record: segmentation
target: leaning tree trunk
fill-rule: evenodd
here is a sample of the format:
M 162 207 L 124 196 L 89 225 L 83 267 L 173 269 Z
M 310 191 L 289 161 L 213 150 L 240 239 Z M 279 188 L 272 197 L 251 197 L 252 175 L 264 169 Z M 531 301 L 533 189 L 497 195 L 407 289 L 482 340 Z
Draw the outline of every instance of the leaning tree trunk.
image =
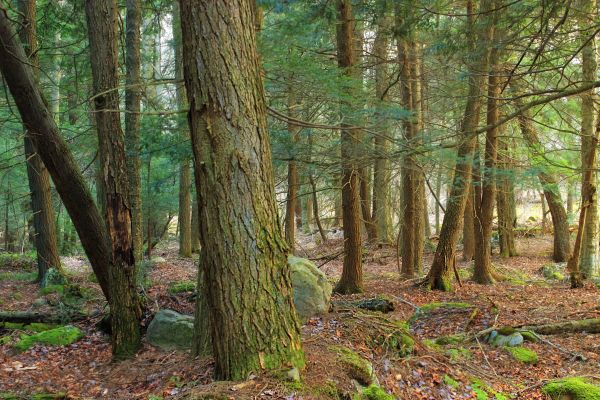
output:
M 471 32 L 476 38 L 475 53 L 471 57 L 474 61 L 469 68 L 469 85 L 468 96 L 463 119 L 459 147 L 457 153 L 457 163 L 454 178 L 443 221 L 438 244 L 427 280 L 431 288 L 446 291 L 451 289 L 451 269 L 455 259 L 456 245 L 459 236 L 460 220 L 464 213 L 468 188 L 471 182 L 472 162 L 472 153 L 474 148 L 476 136 L 475 132 L 478 125 L 482 91 L 488 69 L 488 58 L 489 46 L 493 33 L 493 28 L 491 11 L 494 7 L 494 0 L 481 0 L 480 15 L 481 22 L 477 24 L 479 28 L 475 30 L 471 22 Z M 468 15 L 474 15 L 471 10 Z
M 26 60 L 25 52 L 20 44 L 7 16 L 6 10 L 0 7 L 0 66 L 0 70 L 15 101 L 28 135 L 52 178 L 56 188 L 76 228 L 88 258 L 105 296 L 110 297 L 108 281 L 108 267 L 110 263 L 110 243 L 104 222 L 76 162 L 65 141 L 62 137 L 37 84 L 32 68 Z
M 27 163 L 27 172 L 33 216 L 33 223 L 35 234 L 35 246 L 37 254 L 38 275 L 37 280 L 41 282 L 50 267 L 62 271 L 57 242 L 56 224 L 52 203 L 49 173 L 38 154 L 29 135 L 25 133 L 24 140 L 24 146 Z M 37 54 L 36 23 L 36 8 L 34 0 L 18 0 L 18 8 L 22 18 L 22 27 L 20 31 L 20 37 L 26 49 L 31 65 L 38 65 Z
M 189 118 L 194 156 L 197 190 L 200 208 L 202 249 L 199 270 L 205 277 L 204 281 L 216 374 L 217 379 L 246 379 L 249 373 L 257 370 L 278 368 L 283 365 L 302 366 L 304 362 L 300 339 L 300 329 L 293 301 L 289 268 L 287 262 L 287 246 L 281 233 L 274 193 L 274 186 L 266 118 L 266 107 L 254 32 L 252 4 L 244 0 L 181 0 L 183 43 L 184 77 L 190 105 Z M 206 321 L 197 321 L 196 325 L 206 325 Z
M 357 149 L 359 145 L 359 131 L 351 127 L 348 120 L 350 110 L 344 110 L 348 106 L 343 103 L 342 108 L 346 118 L 341 131 L 342 187 L 343 228 L 344 238 L 344 258 L 342 275 L 334 290 L 335 292 L 343 294 L 359 293 L 363 291 L 362 250 L 361 236 L 360 201 L 360 183 L 356 163 Z M 344 70 L 347 76 L 353 77 L 356 61 L 356 55 L 353 44 L 354 36 L 354 20 L 351 2 L 347 0 L 337 0 L 339 22 L 336 29 L 338 66 Z
M 553 259 L 556 262 L 564 262 L 568 260 L 570 253 L 570 235 L 567 214 L 562 201 L 558 184 L 558 179 L 544 168 L 539 168 L 538 177 L 543 189 L 543 193 L 549 208 L 554 228 Z M 526 143 L 533 155 L 535 161 L 538 152 L 542 150 L 542 144 L 532 122 L 532 117 L 528 111 L 524 111 L 518 116 L 518 120 L 521 132 Z M 522 109 L 523 105 L 517 93 L 515 103 L 516 109 Z M 514 89 L 515 85 L 513 82 L 512 86 Z
M 94 86 L 94 100 L 96 125 L 98 134 L 101 183 L 105 198 L 106 210 L 105 219 L 112 247 L 109 274 L 110 287 L 111 329 L 113 359 L 121 359 L 133 356 L 141 345 L 140 321 L 141 315 L 141 303 L 137 294 L 135 261 L 133 247 L 131 209 L 128 198 L 127 167 L 123 132 L 121 128 L 119 113 L 113 111 L 119 109 L 118 77 L 117 24 L 118 9 L 116 1 L 90 0 L 85 3 L 90 47 L 91 66 Z
M 129 199 L 131 207 L 132 235 L 135 262 L 138 267 L 143 257 L 143 226 L 141 196 L 140 128 L 141 110 L 140 105 L 142 92 L 140 71 L 141 65 L 141 40 L 140 31 L 142 18 L 141 13 L 141 0 L 126 0 L 126 34 L 125 38 L 126 50 L 125 62 L 126 66 L 125 106 L 128 111 L 125 115 L 125 142 L 127 153 L 127 160 L 129 191 Z
M 191 198 L 190 191 L 191 183 L 190 166 L 187 151 L 179 166 L 179 210 L 178 217 L 179 239 L 179 255 L 183 257 L 191 257 L 192 253 L 192 242 L 191 233 L 192 225 L 191 221 L 192 217 L 191 212 Z M 175 74 L 178 81 L 183 80 L 181 27 L 178 1 L 173 2 L 173 42 L 175 58 Z M 185 95 L 185 89 L 182 84 L 177 83 L 176 92 L 177 104 L 179 109 L 185 109 L 186 105 Z M 189 135 L 186 124 L 182 117 L 177 119 L 182 140 L 188 139 Z

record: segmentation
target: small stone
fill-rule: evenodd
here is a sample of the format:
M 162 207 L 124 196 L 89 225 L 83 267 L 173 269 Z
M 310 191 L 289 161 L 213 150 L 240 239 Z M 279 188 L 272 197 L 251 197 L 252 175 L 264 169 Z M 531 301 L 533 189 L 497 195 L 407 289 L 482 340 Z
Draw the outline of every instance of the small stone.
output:
M 295 367 L 287 371 L 286 376 L 287 380 L 289 381 L 296 382 L 300 382 L 301 378 L 300 377 L 300 373 L 298 369 L 298 368 Z

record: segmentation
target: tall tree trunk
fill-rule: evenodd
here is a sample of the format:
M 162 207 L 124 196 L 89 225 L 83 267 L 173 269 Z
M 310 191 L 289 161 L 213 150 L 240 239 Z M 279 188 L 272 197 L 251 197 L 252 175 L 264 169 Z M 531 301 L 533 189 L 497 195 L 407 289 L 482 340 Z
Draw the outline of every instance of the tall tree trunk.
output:
M 137 293 L 135 263 L 133 248 L 131 210 L 128 199 L 129 190 L 123 131 L 120 122 L 120 115 L 113 110 L 119 109 L 118 82 L 117 17 L 118 9 L 115 1 L 89 0 L 85 3 L 90 47 L 91 64 L 94 86 L 94 103 L 99 146 L 99 157 L 101 168 L 101 183 L 105 197 L 106 211 L 105 218 L 111 245 L 111 261 L 109 270 L 112 341 L 113 359 L 121 359 L 133 356 L 141 345 L 140 322 L 141 314 L 141 304 Z
M 554 231 L 553 254 L 553 260 L 557 262 L 564 262 L 568 260 L 570 253 L 570 235 L 567 214 L 562 202 L 558 184 L 558 179 L 544 168 L 540 167 L 538 174 L 538 178 L 543 189 L 543 193 L 549 208 L 553 224 Z M 532 154 L 534 160 L 539 155 L 535 152 L 539 152 L 543 147 L 538 135 L 533 125 L 530 113 L 526 111 L 518 116 L 519 126 L 523 137 Z M 522 103 L 518 97 L 514 104 L 518 108 L 522 108 Z M 515 87 L 514 82 L 511 86 Z
M 285 238 L 290 248 L 290 252 L 294 254 L 295 246 L 296 219 L 295 217 L 297 202 L 299 202 L 298 196 L 299 180 L 297 166 L 294 157 L 297 149 L 293 148 L 290 152 L 292 156 L 288 164 L 288 175 L 286 205 L 285 225 Z M 292 86 L 290 81 L 288 89 L 288 103 L 287 112 L 290 117 L 296 117 L 298 106 Z M 299 126 L 288 122 L 288 131 L 293 147 L 299 140 Z
M 488 91 L 486 119 L 486 124 L 493 127 L 487 129 L 486 136 L 483 173 L 480 172 L 481 184 L 476 188 L 475 205 L 476 216 L 475 221 L 475 239 L 476 247 L 473 279 L 476 283 L 485 284 L 495 283 L 491 259 L 491 248 L 493 213 L 495 205 L 496 192 L 495 181 L 495 173 L 497 157 L 498 127 L 494 127 L 500 119 L 499 104 L 500 92 L 500 78 L 498 66 L 499 51 L 495 48 L 491 50 L 490 61 L 490 74 L 488 78 Z
M 287 262 L 287 246 L 281 233 L 274 193 L 274 187 L 266 118 L 266 108 L 256 45 L 251 2 L 243 0 L 181 0 L 181 15 L 183 36 L 184 76 L 190 107 L 189 115 L 196 179 L 200 210 L 202 248 L 199 268 L 204 281 L 217 379 L 245 379 L 251 371 L 278 368 L 283 365 L 303 366 L 304 360 L 300 339 L 300 329 L 293 301 L 289 268 Z M 196 320 L 196 324 L 206 325 L 206 321 Z
M 440 206 L 441 196 L 443 168 L 440 164 L 436 177 L 436 181 L 435 192 L 436 197 L 435 208 L 435 228 L 436 234 L 439 234 L 440 228 L 440 212 L 441 204 Z
M 343 224 L 344 242 L 344 259 L 342 275 L 333 291 L 343 294 L 358 293 L 363 292 L 362 250 L 361 231 L 360 184 L 358 170 L 356 164 L 356 158 L 360 141 L 358 130 L 353 128 L 349 116 L 349 111 L 344 109 L 349 105 L 342 104 L 342 113 L 344 118 L 343 127 L 341 131 L 342 189 Z M 356 54 L 354 47 L 354 18 L 350 0 L 337 0 L 338 16 L 338 23 L 336 27 L 337 51 L 338 66 L 344 70 L 346 75 L 352 78 L 355 74 Z
M 391 145 L 390 141 L 392 130 L 388 119 L 384 116 L 378 116 L 380 127 L 380 134 L 375 136 L 374 142 L 375 154 L 373 186 L 373 205 L 372 209 L 373 219 L 377 229 L 377 235 L 380 242 L 389 244 L 393 242 L 390 190 L 391 186 L 391 169 L 389 155 Z M 388 90 L 389 80 L 389 67 L 387 63 L 392 22 L 391 18 L 385 8 L 377 21 L 377 31 L 373 46 L 375 69 L 375 88 L 377 101 L 385 105 L 389 100 Z
M 582 93 L 581 114 L 581 145 L 582 173 L 583 177 L 582 184 L 582 198 L 586 198 L 587 206 L 585 223 L 582 240 L 582 245 L 580 261 L 580 270 L 584 278 L 600 275 L 600 266 L 599 243 L 600 239 L 599 224 L 599 213 L 597 197 L 597 177 L 595 157 L 588 157 L 587 153 L 596 149 L 592 144 L 595 136 L 596 104 L 599 99 L 595 88 Z M 590 28 L 597 24 L 598 14 L 596 0 L 579 0 L 577 5 L 579 21 L 581 40 L 584 44 L 581 52 L 582 64 L 582 84 L 591 83 L 597 79 L 598 69 L 596 54 L 596 41 L 594 36 L 589 37 L 590 33 Z M 589 181 L 585 180 L 587 176 L 587 169 L 591 170 Z M 591 159 L 595 163 L 589 164 L 583 162 Z M 584 189 L 592 192 L 584 194 Z
M 198 205 L 197 196 L 192 202 L 192 207 L 191 230 L 191 235 L 192 253 L 198 253 L 200 250 L 200 234 L 199 232 L 200 226 Z
M 187 152 L 180 164 L 179 169 L 179 209 L 178 216 L 179 238 L 179 255 L 183 257 L 191 257 L 192 253 L 191 226 L 191 198 L 190 191 L 191 183 L 190 166 Z M 182 49 L 181 28 L 179 5 L 178 0 L 173 3 L 173 41 L 175 57 L 175 74 L 178 81 L 183 79 Z M 176 92 L 177 104 L 179 109 L 185 109 L 186 105 L 186 98 L 185 89 L 182 84 L 177 84 Z M 178 127 L 181 132 L 182 139 L 189 138 L 188 128 L 183 118 L 178 118 Z
M 62 271 L 58 248 L 54 211 L 52 207 L 52 203 L 49 173 L 36 151 L 27 132 L 24 137 L 24 146 L 27 163 L 27 172 L 33 216 L 33 223 L 35 234 L 35 246 L 37 254 L 38 275 L 37 280 L 41 282 L 50 267 Z M 36 24 L 36 6 L 34 0 L 18 0 L 18 8 L 22 18 L 22 26 L 20 32 L 20 37 L 32 65 L 38 66 L 37 53 Z
M 476 137 L 475 132 L 478 125 L 482 93 L 488 68 L 488 52 L 490 41 L 493 35 L 493 25 L 491 21 L 491 11 L 494 7 L 494 0 L 481 0 L 478 28 L 471 23 L 471 36 L 475 37 L 476 43 L 473 50 L 477 54 L 472 54 L 473 64 L 469 66 L 469 74 L 468 81 L 469 85 L 467 101 L 462 122 L 460 143 L 457 153 L 457 164 L 450 196 L 448 200 L 440 234 L 440 239 L 435 253 L 433 262 L 427 279 L 431 288 L 447 291 L 451 289 L 451 269 L 455 259 L 456 245 L 459 233 L 460 219 L 464 213 L 468 188 L 471 182 L 472 162 L 472 155 Z M 472 5 L 470 5 L 468 15 L 473 16 Z
M 126 66 L 125 106 L 127 110 L 125 114 L 125 143 L 127 154 L 127 160 L 129 191 L 129 199 L 131 208 L 132 234 L 135 261 L 137 269 L 143 257 L 143 228 L 142 213 L 140 161 L 140 106 L 142 90 L 141 83 L 141 32 L 141 0 L 126 0 L 126 34 L 125 38 L 126 52 L 125 62 Z

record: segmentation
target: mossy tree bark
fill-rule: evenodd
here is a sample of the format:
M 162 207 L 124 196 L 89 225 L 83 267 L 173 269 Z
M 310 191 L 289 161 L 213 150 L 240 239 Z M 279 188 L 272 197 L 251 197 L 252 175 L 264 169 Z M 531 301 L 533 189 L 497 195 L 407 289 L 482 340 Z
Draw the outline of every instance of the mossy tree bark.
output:
M 359 130 L 352 128 L 351 122 L 344 111 L 346 105 L 342 104 L 342 112 L 344 119 L 343 127 L 341 131 L 342 196 L 344 245 L 344 259 L 342 275 L 334 290 L 335 292 L 344 294 L 359 293 L 363 291 L 361 227 L 360 181 L 356 164 L 356 158 L 360 141 Z M 351 77 L 355 75 L 356 61 L 356 53 L 354 49 L 354 19 L 351 2 L 347 0 L 337 0 L 338 14 L 338 23 L 336 27 L 337 52 L 338 66 L 344 70 L 346 75 Z
M 470 57 L 468 84 L 468 95 L 462 125 L 460 143 L 457 153 L 457 162 L 450 195 L 448 199 L 445 213 L 440 233 L 440 238 L 427 280 L 431 288 L 446 291 L 451 289 L 451 273 L 456 251 L 456 243 L 458 239 L 460 226 L 460 220 L 464 213 L 468 188 L 471 183 L 472 163 L 472 156 L 476 137 L 475 133 L 479 120 L 479 113 L 482 101 L 481 97 L 488 69 L 489 53 L 489 44 L 493 34 L 492 16 L 490 11 L 494 9 L 494 0 L 482 0 L 480 4 L 480 12 L 477 23 L 469 23 L 472 36 L 476 42 Z M 468 11 L 469 16 L 474 16 L 471 2 L 469 0 Z
M 143 257 L 143 224 L 142 213 L 140 161 L 140 119 L 142 89 L 141 84 L 141 36 L 140 32 L 142 16 L 140 0 L 126 0 L 126 31 L 125 36 L 126 54 L 125 59 L 126 73 L 125 105 L 128 112 L 125 115 L 125 143 L 127 154 L 127 159 L 129 191 L 129 199 L 131 208 L 132 234 L 135 261 L 138 266 Z
M 204 288 L 208 310 L 216 375 L 218 379 L 245 379 L 251 371 L 276 368 L 285 365 L 303 366 L 304 360 L 300 339 L 300 328 L 292 298 L 291 282 L 287 260 L 287 246 L 281 233 L 274 196 L 274 186 L 266 118 L 266 108 L 255 39 L 253 7 L 248 0 L 181 0 L 184 75 L 190 108 L 188 116 L 191 132 L 196 180 L 200 214 L 202 248 L 199 268 L 204 277 Z M 207 321 L 196 321 L 198 325 Z
M 56 222 L 52 203 L 49 173 L 38 154 L 29 135 L 25 133 L 24 140 L 24 146 L 27 165 L 27 173 L 30 192 L 31 205 L 35 235 L 34 241 L 37 254 L 38 275 L 37 280 L 41 281 L 50 267 L 62 271 L 57 242 Z M 36 5 L 34 0 L 18 0 L 18 7 L 22 20 L 22 25 L 20 31 L 20 37 L 32 65 L 38 65 L 37 54 L 36 21 Z
M 105 198 L 105 221 L 110 239 L 111 249 L 111 260 L 109 270 L 109 281 L 111 316 L 111 335 L 113 358 L 121 359 L 133 356 L 141 345 L 140 321 L 141 315 L 141 303 L 137 293 L 135 261 L 133 247 L 131 207 L 128 198 L 129 189 L 125 151 L 124 134 L 121 128 L 120 115 L 113 110 L 119 109 L 118 76 L 117 24 L 118 9 L 116 1 L 88 0 L 85 6 L 90 46 L 91 65 L 93 80 L 95 117 L 99 143 L 100 181 Z

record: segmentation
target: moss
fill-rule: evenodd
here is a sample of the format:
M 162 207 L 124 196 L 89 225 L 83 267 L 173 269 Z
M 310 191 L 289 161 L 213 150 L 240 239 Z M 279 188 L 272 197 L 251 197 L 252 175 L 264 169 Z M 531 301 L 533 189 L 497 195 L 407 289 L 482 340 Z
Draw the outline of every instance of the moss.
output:
M 433 351 L 439 352 L 443 351 L 443 349 L 441 345 L 437 344 L 435 340 L 429 339 L 424 339 L 423 342 L 424 345 L 429 349 Z
M 511 327 L 503 327 L 497 330 L 498 334 L 506 336 L 508 336 L 513 334 L 518 331 L 515 328 Z
M 448 386 L 454 389 L 458 389 L 460 387 L 460 383 L 452 378 L 452 377 L 446 374 L 445 374 L 443 378 L 443 382 Z
M 524 340 L 530 342 L 536 343 L 539 342 L 539 338 L 538 337 L 534 332 L 530 331 L 520 331 L 521 334 Z
M 38 343 L 50 345 L 65 345 L 73 343 L 83 337 L 84 335 L 79 329 L 73 326 L 64 326 L 37 333 L 33 335 L 22 335 L 19 341 L 14 346 L 17 350 L 22 351 L 27 350 L 35 344 Z
M 523 363 L 528 364 L 534 364 L 538 362 L 539 358 L 536 352 L 524 347 L 519 346 L 515 347 L 505 347 L 506 351 L 508 351 L 514 359 Z
M 11 336 L 1 336 L 0 339 L 0 345 L 4 345 L 5 344 L 10 343 L 11 339 Z
M 40 293 L 43 295 L 46 295 L 54 293 L 63 294 L 65 290 L 65 286 L 63 285 L 50 285 L 40 289 Z
M 17 281 L 30 282 L 34 281 L 37 277 L 37 272 L 5 272 L 0 274 L 0 281 L 6 281 L 4 280 L 13 281 Z
M 361 392 L 361 399 L 368 400 L 395 400 L 394 396 L 387 393 L 384 389 L 377 385 L 371 384 Z
M 447 353 L 452 361 L 454 361 L 462 359 L 469 359 L 473 356 L 472 355 L 471 351 L 463 347 L 457 347 L 459 348 L 454 348 L 448 349 L 446 353 Z
M 196 290 L 196 282 L 190 281 L 181 281 L 179 282 L 173 283 L 169 289 L 169 293 L 174 294 L 189 292 L 192 292 Z
M 442 336 L 436 339 L 435 338 L 435 343 L 439 345 L 456 345 L 464 342 L 468 339 L 466 335 L 464 334 L 456 334 L 454 335 Z
M 5 329 L 16 330 L 21 330 L 24 328 L 25 324 L 21 323 L 6 322 L 2 322 L 1 324 L 0 322 L 0 327 Z
M 580 377 L 570 377 L 553 381 L 547 384 L 542 388 L 542 392 L 551 398 L 557 400 L 563 399 L 580 400 L 596 400 L 600 399 L 600 386 L 595 385 Z
M 338 358 L 344 365 L 350 377 L 357 380 L 360 383 L 364 385 L 369 385 L 377 381 L 373 368 L 370 362 L 369 362 L 353 351 L 345 347 L 338 346 L 340 347 L 334 347 L 333 350 L 338 353 Z
M 68 398 L 65 392 L 59 392 L 57 393 L 42 393 L 34 394 L 31 398 L 31 400 L 47 400 L 62 399 L 66 399 Z
M 0 392 L 0 399 L 5 400 L 18 400 L 19 398 L 20 397 L 12 393 L 6 392 Z

